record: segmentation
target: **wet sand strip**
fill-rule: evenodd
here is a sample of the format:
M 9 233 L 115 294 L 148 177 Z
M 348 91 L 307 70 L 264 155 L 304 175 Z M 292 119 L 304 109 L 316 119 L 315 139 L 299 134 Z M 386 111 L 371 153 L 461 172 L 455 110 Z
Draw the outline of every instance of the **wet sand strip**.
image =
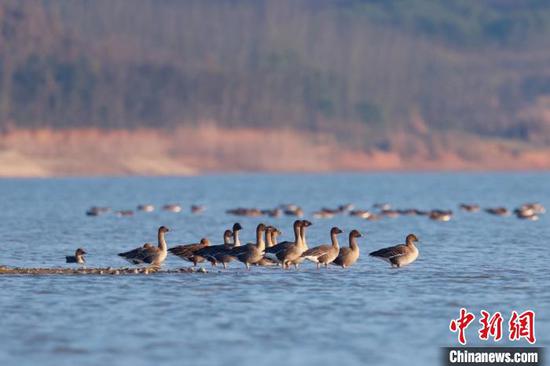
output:
M 204 268 L 184 268 L 165 270 L 153 267 L 143 268 L 114 268 L 110 267 L 106 268 L 27 268 L 0 266 L 0 275 L 137 275 L 160 274 L 194 273 L 208 273 Z

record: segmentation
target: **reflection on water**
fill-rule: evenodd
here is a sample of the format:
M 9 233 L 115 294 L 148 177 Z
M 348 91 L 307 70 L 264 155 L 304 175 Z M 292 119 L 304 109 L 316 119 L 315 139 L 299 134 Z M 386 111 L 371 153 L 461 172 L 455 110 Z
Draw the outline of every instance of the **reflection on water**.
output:
M 223 231 L 237 219 L 223 212 L 235 206 L 267 208 L 286 202 L 299 203 L 309 214 L 323 206 L 333 207 L 352 201 L 358 208 L 368 208 L 375 202 L 388 201 L 399 207 L 454 209 L 457 213 L 451 222 L 433 222 L 424 217 L 402 217 L 374 222 L 346 216 L 315 220 L 308 233 L 310 245 L 329 242 L 328 230 L 336 224 L 346 232 L 355 228 L 366 234 L 359 242 L 363 253 L 356 265 L 346 271 L 336 267 L 318 271 L 313 264 L 305 264 L 298 272 L 269 268 L 254 268 L 248 273 L 241 264 L 233 263 L 228 271 L 211 270 L 208 274 L 165 274 L 145 276 L 96 276 L 2 277 L 0 345 L 0 364 L 146 365 L 153 362 L 207 364 L 307 364 L 344 362 L 348 364 L 437 364 L 439 347 L 457 343 L 454 335 L 447 330 L 450 319 L 456 317 L 462 305 L 474 313 L 482 309 L 505 312 L 533 308 L 537 313 L 538 344 L 547 347 L 550 330 L 550 286 L 548 240 L 550 234 L 548 214 L 536 222 L 490 216 L 484 213 L 463 213 L 455 209 L 460 202 L 474 202 L 484 206 L 504 205 L 511 208 L 527 201 L 539 201 L 550 207 L 549 174 L 395 174 L 341 175 L 247 175 L 177 178 L 2 180 L 0 186 L 4 209 L 0 212 L 1 264 L 13 266 L 65 266 L 64 257 L 80 246 L 88 250 L 88 266 L 126 266 L 116 253 L 156 239 L 156 228 L 162 224 L 173 229 L 167 236 L 169 246 L 197 240 L 204 235 L 219 245 Z M 411 266 L 397 270 L 365 255 L 369 251 L 401 242 L 409 231 L 419 235 L 420 258 Z M 184 207 L 184 212 L 138 212 L 132 217 L 85 217 L 84 212 L 93 205 L 129 210 L 142 203 L 165 204 L 179 201 Z M 238 218 L 244 227 L 243 242 L 252 241 L 256 224 L 263 220 L 284 230 L 281 240 L 292 237 L 292 217 L 265 218 Z M 204 204 L 208 209 L 200 215 L 189 214 L 190 204 Z M 170 255 L 165 266 L 171 268 L 189 265 Z M 474 342 L 475 330 L 471 330 L 469 339 Z

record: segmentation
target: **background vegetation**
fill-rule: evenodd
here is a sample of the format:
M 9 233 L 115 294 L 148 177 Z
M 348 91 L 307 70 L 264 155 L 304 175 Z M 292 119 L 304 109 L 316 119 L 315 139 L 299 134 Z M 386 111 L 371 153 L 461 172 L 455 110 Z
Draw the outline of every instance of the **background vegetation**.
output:
M 17 1 L 5 0 L 0 3 L 0 129 L 49 127 L 59 129 L 89 126 L 110 129 L 145 127 L 170 128 L 212 123 L 225 127 L 284 128 L 330 132 L 351 143 L 383 149 L 391 149 L 391 134 L 397 130 L 420 136 L 439 131 L 453 131 L 485 137 L 510 139 L 543 145 L 550 145 L 550 2 L 542 0 L 439 1 L 435 0 L 264 0 L 141 0 Z

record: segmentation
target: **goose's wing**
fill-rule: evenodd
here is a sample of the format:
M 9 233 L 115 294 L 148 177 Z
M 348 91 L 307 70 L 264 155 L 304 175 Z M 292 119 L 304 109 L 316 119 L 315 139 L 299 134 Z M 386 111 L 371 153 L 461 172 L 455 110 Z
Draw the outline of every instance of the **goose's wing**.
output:
M 403 244 L 402 244 L 394 246 L 385 248 L 369 253 L 370 256 L 382 258 L 386 259 L 390 259 L 401 256 L 407 254 L 407 246 Z
M 252 246 L 255 246 L 255 244 L 249 243 L 248 244 L 235 247 L 231 248 L 227 253 L 232 256 L 238 256 L 243 254 L 247 252 L 251 249 Z
M 146 243 L 143 247 L 140 247 L 130 251 L 117 254 L 124 258 L 133 264 L 151 263 L 154 259 L 159 250 L 158 248 Z
M 345 248 L 340 248 L 339 253 L 337 257 L 332 263 L 334 265 L 343 265 L 343 264 L 345 260 L 352 252 L 352 250 L 348 247 L 343 247 Z
M 182 245 L 171 248 L 168 249 L 169 252 L 177 256 L 184 258 L 188 258 L 194 255 L 196 251 L 205 247 L 205 245 L 199 243 L 196 243 L 192 244 Z
M 149 264 L 153 262 L 157 256 L 160 250 L 159 248 L 151 246 L 147 248 L 143 248 L 139 255 L 136 259 L 144 263 L 148 263 Z
M 283 251 L 287 250 L 289 246 L 296 244 L 293 242 L 285 241 L 280 243 L 279 243 L 269 248 L 266 248 L 265 252 L 271 254 L 276 254 Z
M 313 257 L 317 258 L 327 253 L 331 250 L 332 246 L 330 245 L 322 245 L 309 249 L 303 253 L 302 252 L 302 257 L 306 258 Z
M 220 244 L 222 245 L 207 246 L 200 249 L 195 252 L 195 256 L 200 256 L 211 262 L 216 261 L 218 260 L 218 256 L 222 253 L 224 253 L 228 250 L 225 245 L 226 244 Z

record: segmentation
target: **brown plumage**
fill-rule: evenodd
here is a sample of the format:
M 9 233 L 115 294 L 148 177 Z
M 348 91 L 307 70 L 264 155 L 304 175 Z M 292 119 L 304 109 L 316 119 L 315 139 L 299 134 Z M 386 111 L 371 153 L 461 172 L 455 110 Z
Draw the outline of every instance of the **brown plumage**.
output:
M 84 249 L 80 248 L 79 248 L 75 251 L 75 255 L 73 256 L 66 256 L 66 263 L 71 263 L 84 264 L 85 262 L 84 255 L 87 254 Z
M 229 250 L 233 247 L 232 238 L 233 234 L 231 230 L 225 230 L 223 237 L 224 244 L 209 246 L 200 249 L 196 251 L 195 255 L 204 258 L 211 263 L 212 266 L 216 266 L 219 261 L 226 267 L 226 263 L 218 260 L 216 256 L 224 252 Z
M 272 247 L 277 244 L 276 239 L 276 238 L 280 233 L 280 231 L 276 228 L 272 226 L 267 226 L 266 229 L 265 234 L 265 238 L 266 248 L 268 248 Z M 278 265 L 278 261 L 275 261 L 264 256 L 260 261 L 256 262 L 256 265 L 261 266 L 274 266 Z
M 358 230 L 352 230 L 349 235 L 349 247 L 344 247 L 340 248 L 339 253 L 337 257 L 332 264 L 340 266 L 344 268 L 352 266 L 358 259 L 360 254 L 359 247 L 357 243 L 357 238 L 362 236 Z
M 302 224 L 300 228 L 300 233 L 301 245 L 302 253 L 309 249 L 307 244 L 306 235 L 306 229 L 313 224 L 310 221 L 306 220 L 302 220 Z M 295 269 L 298 269 L 299 265 L 305 260 L 305 258 L 301 256 L 291 261 L 291 264 L 294 265 Z
M 243 246 L 233 248 L 229 251 L 229 255 L 234 257 L 241 262 L 244 263 L 247 269 L 250 269 L 250 265 L 255 264 L 260 261 L 263 257 L 265 249 L 264 233 L 266 229 L 264 224 L 260 223 L 257 227 L 256 232 L 256 243 L 249 243 Z
M 202 249 L 209 246 L 210 243 L 208 239 L 202 238 L 199 243 L 196 243 L 178 246 L 168 249 L 169 252 L 187 261 L 192 262 L 194 266 L 205 261 L 205 259 L 203 256 L 197 255 L 197 252 Z
M 143 246 L 127 252 L 119 253 L 118 255 L 124 258 L 131 263 L 136 265 L 143 264 L 149 264 L 153 265 L 158 266 L 163 263 L 167 255 L 167 245 L 164 237 L 166 232 L 170 232 L 168 228 L 164 226 L 160 226 L 158 230 L 158 246 L 156 247 L 148 243 L 144 244 Z
M 386 261 L 392 265 L 392 266 L 401 267 L 411 263 L 416 260 L 419 254 L 418 250 L 414 243 L 418 241 L 418 238 L 413 234 L 409 234 L 406 238 L 406 244 L 401 244 L 394 246 L 385 248 L 369 253 L 369 255 Z
M 277 261 L 281 263 L 283 269 L 287 267 L 290 263 L 292 261 L 300 257 L 300 256 L 304 250 L 301 238 L 301 229 L 303 224 L 303 220 L 296 220 L 293 225 L 295 240 L 292 242 L 288 241 L 282 242 L 270 248 L 267 248 L 266 251 L 265 256 L 273 261 Z
M 331 236 L 332 245 L 322 245 L 309 249 L 302 253 L 302 257 L 316 263 L 318 269 L 322 263 L 326 267 L 337 258 L 339 251 L 339 246 L 337 238 L 338 234 L 342 233 L 342 230 L 336 227 L 333 227 L 330 232 Z

